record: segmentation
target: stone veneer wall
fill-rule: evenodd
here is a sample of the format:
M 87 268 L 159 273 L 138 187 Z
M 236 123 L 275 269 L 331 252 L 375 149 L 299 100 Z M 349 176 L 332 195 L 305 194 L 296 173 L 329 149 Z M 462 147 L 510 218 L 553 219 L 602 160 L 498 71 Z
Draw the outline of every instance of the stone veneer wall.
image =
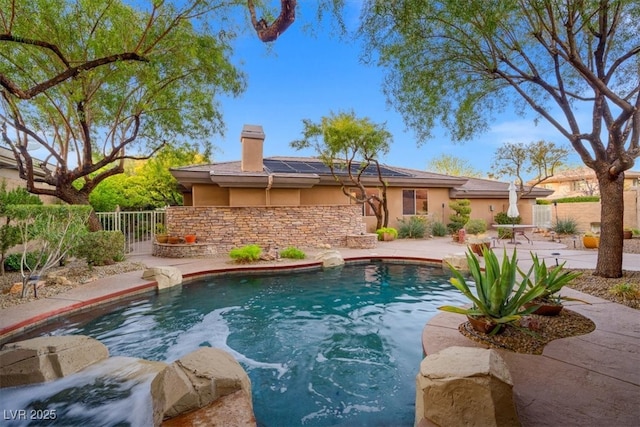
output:
M 346 236 L 363 233 L 365 229 L 361 205 L 326 205 L 324 206 L 279 206 L 257 207 L 202 207 L 196 206 L 168 207 L 166 213 L 166 222 L 169 235 L 182 237 L 186 234 L 196 234 L 198 243 L 215 244 L 216 253 L 227 253 L 230 249 L 256 243 L 266 250 L 277 247 L 281 249 L 288 246 L 305 247 L 316 247 L 321 244 L 328 244 L 332 246 L 346 246 Z

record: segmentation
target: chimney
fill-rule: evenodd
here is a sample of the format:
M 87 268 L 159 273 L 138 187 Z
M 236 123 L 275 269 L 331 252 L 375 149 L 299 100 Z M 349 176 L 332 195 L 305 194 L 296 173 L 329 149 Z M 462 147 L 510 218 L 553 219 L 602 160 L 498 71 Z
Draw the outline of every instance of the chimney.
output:
M 241 164 L 241 170 L 244 172 L 263 172 L 263 144 L 265 137 L 262 126 L 258 125 L 244 125 L 241 134 L 242 151 Z

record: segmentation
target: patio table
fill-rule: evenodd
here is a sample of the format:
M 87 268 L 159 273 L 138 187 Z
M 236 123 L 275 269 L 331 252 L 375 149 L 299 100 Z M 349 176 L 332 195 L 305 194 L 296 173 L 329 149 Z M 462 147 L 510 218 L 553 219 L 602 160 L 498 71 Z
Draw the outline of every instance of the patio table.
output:
M 525 224 L 492 224 L 492 227 L 498 229 L 503 228 L 512 230 L 510 243 L 515 245 L 520 243 L 515 239 L 516 233 L 522 235 L 527 241 L 527 242 L 531 244 L 531 240 L 525 233 L 525 229 L 533 229 L 537 227 L 535 225 Z

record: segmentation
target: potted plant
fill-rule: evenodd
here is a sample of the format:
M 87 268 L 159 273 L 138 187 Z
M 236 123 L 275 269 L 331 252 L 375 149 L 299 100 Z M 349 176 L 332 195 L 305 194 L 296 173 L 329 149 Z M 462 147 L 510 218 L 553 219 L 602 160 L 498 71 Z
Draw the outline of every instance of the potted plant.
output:
M 633 237 L 633 232 L 632 228 L 628 227 L 625 227 L 623 231 L 623 239 L 632 239 Z
M 398 234 L 397 230 L 395 228 L 391 227 L 383 227 L 377 230 L 376 231 L 376 232 L 378 236 L 378 240 L 383 241 L 391 241 L 396 239 Z
M 468 239 L 468 245 L 471 251 L 477 255 L 482 256 L 484 249 L 491 250 L 491 238 L 483 234 L 479 234 L 474 236 L 473 236 Z
M 585 233 L 583 237 L 583 244 L 585 248 L 591 249 L 598 248 L 599 246 L 599 235 L 592 233 Z
M 166 231 L 166 227 L 165 224 L 161 223 L 156 223 L 155 228 L 155 233 L 156 241 L 159 243 L 167 243 L 168 239 L 168 235 Z
M 472 306 L 468 308 L 452 306 L 441 306 L 439 310 L 466 315 L 474 328 L 480 332 L 490 334 L 495 334 L 501 332 L 507 324 L 517 321 L 523 316 L 529 314 L 534 311 L 536 307 L 524 308 L 526 304 L 543 294 L 545 290 L 543 286 L 535 284 L 529 286 L 529 281 L 527 276 L 519 280 L 517 276 L 522 273 L 517 266 L 517 260 L 515 248 L 511 257 L 508 257 L 505 249 L 502 265 L 493 251 L 484 248 L 485 270 L 481 269 L 477 256 L 471 250 L 466 254 L 470 275 L 475 283 L 476 295 L 472 293 L 464 275 L 449 264 L 453 276 L 450 280 L 451 284 L 459 290 L 470 300 Z
M 469 244 L 469 248 L 477 255 L 482 256 L 483 248 L 490 249 L 490 238 L 483 234 L 487 229 L 487 222 L 483 219 L 471 219 L 465 224 L 464 228 L 468 234 L 473 235 L 468 240 Z
M 555 315 L 559 314 L 563 307 L 562 300 L 571 300 L 587 303 L 584 301 L 559 295 L 559 292 L 563 287 L 582 274 L 578 272 L 562 271 L 566 262 L 549 269 L 546 265 L 544 260 L 540 261 L 535 253 L 531 253 L 533 264 L 526 276 L 528 279 L 528 286 L 531 288 L 535 286 L 542 286 L 544 289 L 544 293 L 526 306 L 537 306 L 532 314 L 547 315 Z M 533 274 L 533 281 L 529 280 Z

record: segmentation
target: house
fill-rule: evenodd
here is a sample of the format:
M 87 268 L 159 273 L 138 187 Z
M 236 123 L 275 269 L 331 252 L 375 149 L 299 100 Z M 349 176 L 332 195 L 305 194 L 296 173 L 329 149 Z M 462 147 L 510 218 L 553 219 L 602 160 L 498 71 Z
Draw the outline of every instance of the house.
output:
M 340 245 L 346 234 L 375 232 L 376 217 L 367 208 L 355 203 L 344 194 L 328 168 L 316 157 L 263 157 L 265 135 L 261 126 L 245 125 L 241 134 L 241 159 L 237 161 L 190 166 L 172 169 L 171 173 L 180 184 L 184 198 L 184 208 L 260 208 L 264 210 L 252 212 L 257 222 L 266 217 L 273 219 L 282 215 L 288 217 L 287 209 L 305 209 L 303 224 L 296 223 L 300 228 L 309 227 L 317 221 L 321 227 L 345 221 L 353 226 L 335 231 L 335 239 L 325 235 L 321 240 Z M 386 165 L 381 165 L 382 178 L 388 183 L 387 195 L 389 214 L 389 226 L 397 227 L 400 220 L 413 215 L 428 215 L 431 219 L 447 223 L 450 213 L 449 202 L 456 199 L 469 199 L 471 203 L 471 217 L 484 219 L 491 224 L 496 213 L 506 211 L 508 207 L 508 183 L 465 177 L 457 177 Z M 523 223 L 532 223 L 532 208 L 536 197 L 547 197 L 552 191 L 535 188 L 518 202 Z M 362 180 L 368 191 L 379 193 L 381 188 L 376 171 L 366 171 Z M 287 229 L 281 234 L 270 235 L 265 239 L 275 242 L 290 239 L 294 233 Z M 262 233 L 253 233 L 254 238 L 264 238 L 275 226 L 265 223 L 260 226 Z M 320 210 L 324 213 L 314 220 L 307 218 L 308 213 Z M 350 219 L 332 216 L 337 209 L 342 209 Z M 205 240 L 215 238 L 210 232 L 203 230 L 206 235 Z
M 553 202 L 553 216 L 558 220 L 572 219 L 580 232 L 596 231 L 600 229 L 601 211 L 601 203 L 597 201 L 585 201 L 570 203 L 556 203 L 557 199 L 590 196 L 600 196 L 599 186 L 594 171 L 586 166 L 558 172 L 539 185 L 554 192 L 545 198 Z M 623 226 L 630 228 L 640 228 L 640 171 L 625 171 L 623 198 Z
M 600 195 L 599 187 L 595 173 L 592 169 L 585 166 L 557 172 L 551 177 L 546 179 L 540 186 L 553 191 L 547 198 L 551 200 L 569 197 L 596 196 Z M 634 171 L 630 170 L 625 172 L 624 189 L 627 190 L 640 187 L 640 171 Z
M 0 146 L 0 183 L 4 182 L 6 186 L 7 191 L 9 191 L 19 187 L 25 187 L 25 181 L 20 178 L 17 164 L 13 153 L 10 149 Z M 39 196 L 43 203 L 56 203 L 59 201 L 56 197 L 50 196 L 43 195 Z M 35 171 L 36 176 L 44 176 L 43 172 L 37 169 Z

